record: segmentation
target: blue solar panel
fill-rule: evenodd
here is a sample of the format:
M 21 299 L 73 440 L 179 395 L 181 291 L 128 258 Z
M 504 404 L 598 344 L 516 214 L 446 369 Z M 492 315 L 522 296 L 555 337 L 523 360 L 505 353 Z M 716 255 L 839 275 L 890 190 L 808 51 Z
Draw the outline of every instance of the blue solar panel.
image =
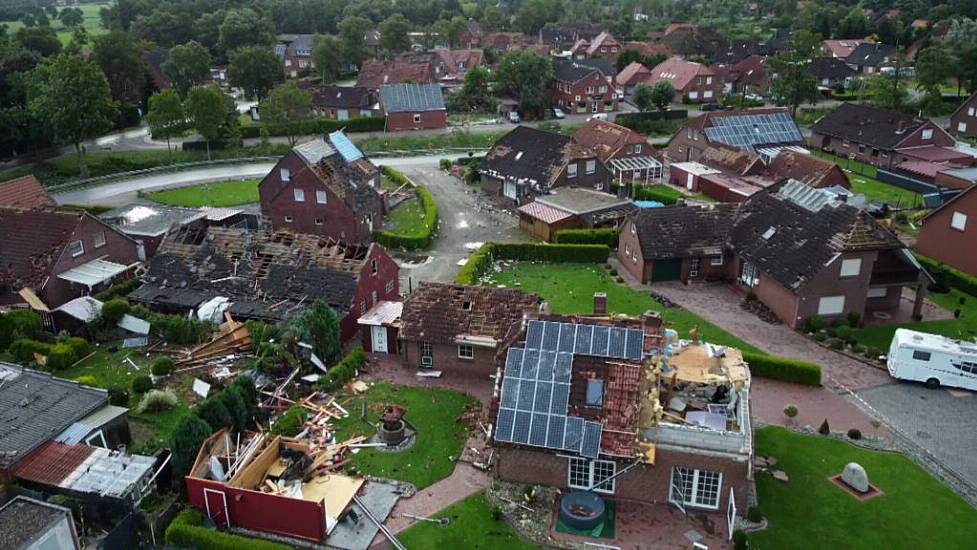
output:
M 502 407 L 515 408 L 517 403 L 519 379 L 512 377 L 507 377 L 503 379 L 502 387 L 502 391 L 500 399 Z
M 536 380 L 520 380 L 519 385 L 517 403 L 517 409 L 521 411 L 529 411 L 533 410 L 533 403 L 535 395 Z
M 515 412 L 514 426 L 512 440 L 513 442 L 522 443 L 528 442 L 532 417 L 530 412 L 520 410 Z
M 633 359 L 641 359 L 643 352 L 643 341 L 644 335 L 642 331 L 634 330 L 628 330 L 627 335 L 627 339 L 625 351 L 625 357 Z
M 525 379 L 533 379 L 537 377 L 538 367 L 541 352 L 537 350 L 526 350 L 523 355 L 523 360 L 521 370 L 521 377 Z
M 536 383 L 536 390 L 535 399 L 533 407 L 533 411 L 548 413 L 550 412 L 550 400 L 552 394 L 553 384 L 549 382 L 541 382 Z
M 713 120 L 714 126 L 706 129 L 706 133 L 710 140 L 753 151 L 757 145 L 780 145 L 800 143 L 803 139 L 796 124 L 787 113 L 780 113 L 720 117 Z
M 498 417 L 496 431 L 496 439 L 500 441 L 512 441 L 512 433 L 514 424 L 515 412 L 513 409 L 501 408 Z
M 586 354 L 590 354 L 591 350 L 591 344 L 593 329 L 593 325 L 581 325 L 577 327 L 576 336 L 576 341 L 574 349 L 574 353 Z
M 569 397 L 570 385 L 568 384 L 554 384 L 552 391 L 552 398 L 550 408 L 550 412 L 554 414 L 565 414 L 567 411 Z
M 519 348 L 511 348 L 508 352 L 506 360 L 505 375 L 507 377 L 519 377 L 521 372 L 521 364 L 523 360 L 523 350 Z
M 550 381 L 553 380 L 554 374 L 555 362 L 557 358 L 557 353 L 549 351 L 542 352 L 538 366 L 537 377 L 540 380 Z
M 545 325 L 541 349 L 550 350 L 557 350 L 560 332 L 561 327 L 559 323 L 547 322 Z
M 526 345 L 526 349 L 540 349 L 540 345 L 542 341 L 544 323 L 540 321 L 530 321 L 527 328 Z
M 553 379 L 556 381 L 561 382 L 569 383 L 572 371 L 572 360 L 573 356 L 570 354 L 559 354 L 556 359 L 554 375 Z
M 333 147 L 337 150 L 347 163 L 349 163 L 360 159 L 364 157 L 363 153 L 353 144 L 343 132 L 338 131 L 330 134 L 330 141 Z
M 548 423 L 548 414 L 534 413 L 532 416 L 532 424 L 528 444 L 536 446 L 546 446 Z
M 593 459 L 598 458 L 602 428 L 601 424 L 594 422 L 587 422 L 584 424 L 583 437 L 580 452 L 582 456 Z
M 563 448 L 568 450 L 579 451 L 582 442 L 583 432 L 583 426 L 584 422 L 582 418 L 576 417 L 567 417 L 566 427 Z
M 576 327 L 579 325 L 569 324 L 562 324 L 561 329 L 559 347 L 559 351 L 564 352 L 574 352 Z
M 560 415 L 550 415 L 549 422 L 546 445 L 547 447 L 559 449 L 563 448 L 563 441 L 564 433 L 567 421 L 567 417 Z
M 608 355 L 615 357 L 625 357 L 626 329 L 620 328 L 612 328 L 610 331 L 610 335 L 608 351 Z
M 609 329 L 608 327 L 596 326 L 594 329 L 594 334 L 591 355 L 599 356 L 603 356 L 607 355 Z

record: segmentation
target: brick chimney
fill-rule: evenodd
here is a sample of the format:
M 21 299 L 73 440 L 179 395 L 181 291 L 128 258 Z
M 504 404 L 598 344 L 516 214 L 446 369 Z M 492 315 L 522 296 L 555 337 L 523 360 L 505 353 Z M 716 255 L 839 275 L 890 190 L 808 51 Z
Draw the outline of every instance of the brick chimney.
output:
M 607 315 L 607 297 L 606 293 L 602 292 L 595 292 L 594 295 L 593 312 L 595 316 L 600 316 Z

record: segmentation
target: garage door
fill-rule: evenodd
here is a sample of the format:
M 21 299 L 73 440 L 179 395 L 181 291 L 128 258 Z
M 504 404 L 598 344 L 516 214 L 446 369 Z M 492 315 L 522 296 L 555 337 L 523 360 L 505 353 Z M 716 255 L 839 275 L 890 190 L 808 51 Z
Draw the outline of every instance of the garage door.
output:
M 681 269 L 682 264 L 681 260 L 657 260 L 653 263 L 652 270 L 652 282 L 676 281 L 680 279 Z

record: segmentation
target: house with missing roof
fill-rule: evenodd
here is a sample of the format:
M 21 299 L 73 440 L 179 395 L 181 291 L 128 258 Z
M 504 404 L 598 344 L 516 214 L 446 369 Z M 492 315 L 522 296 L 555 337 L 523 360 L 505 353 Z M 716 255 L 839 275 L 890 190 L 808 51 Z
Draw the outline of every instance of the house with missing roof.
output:
M 651 71 L 650 77 L 646 79 L 645 84 L 652 86 L 660 82 L 668 82 L 676 90 L 675 103 L 708 103 L 718 101 L 724 89 L 724 84 L 715 71 L 711 68 L 703 64 L 682 59 L 678 57 L 672 57 L 655 66 Z
M 566 186 L 588 188 L 600 191 L 608 188 L 613 175 L 594 150 L 574 142 L 571 137 L 526 126 L 518 126 L 494 143 L 485 158 L 480 169 L 482 187 L 486 194 L 504 197 L 519 205 L 529 201 L 536 195 L 546 193 L 553 189 Z
M 975 92 L 954 111 L 950 117 L 949 132 L 958 138 L 966 138 L 973 139 L 977 138 L 977 92 Z M 0 184 L 0 189 L 2 189 L 2 184 Z
M 843 59 L 847 59 L 855 50 L 859 46 L 863 44 L 874 44 L 874 41 L 866 39 L 827 39 L 821 41 L 821 47 L 824 52 L 834 58 Z
M 599 68 L 575 61 L 565 60 L 557 60 L 554 64 L 554 79 L 550 85 L 549 94 L 553 103 L 568 113 L 590 113 L 611 112 L 617 110 L 617 92 L 615 86 L 607 80 L 610 76 Z
M 591 189 L 569 187 L 559 189 L 550 194 L 537 196 L 533 202 L 526 203 L 518 208 L 520 228 L 537 238 L 549 242 L 554 241 L 556 231 L 564 229 L 586 229 L 618 226 L 624 218 L 635 210 L 636 206 L 630 199 Z
M 152 257 L 166 233 L 172 229 L 195 223 L 202 223 L 206 216 L 206 211 L 199 209 L 151 204 L 130 204 L 112 209 L 99 215 L 99 218 L 143 245 L 147 257 Z
M 916 249 L 919 253 L 960 271 L 977 277 L 977 221 L 977 185 L 973 185 L 931 212 L 923 219 L 923 226 L 916 243 Z M 975 178 L 977 180 L 977 168 L 971 168 Z
M 381 227 L 385 209 L 384 200 L 380 193 L 380 172 L 340 130 L 323 137 L 296 146 L 284 156 L 258 185 L 262 215 L 268 218 L 275 229 L 312 234 L 343 241 L 358 243 L 369 242 L 375 227 Z
M 145 251 L 140 244 L 117 229 L 82 210 L 46 207 L 28 208 L 0 207 L 0 232 L 3 236 L 3 244 L 0 248 L 0 305 L 20 304 L 25 303 L 42 312 L 58 306 L 78 296 L 96 293 L 130 276 L 132 272 L 145 258 Z
M 697 514 L 714 525 L 719 538 L 728 539 L 733 527 L 727 519 L 730 508 L 745 506 L 752 480 L 752 438 L 749 369 L 738 350 L 699 342 L 678 341 L 673 331 L 663 331 L 661 318 L 650 312 L 638 319 L 607 316 L 605 296 L 596 295 L 594 315 L 560 316 L 543 314 L 522 322 L 517 336 L 500 360 L 492 407 L 498 478 L 509 482 L 556 487 L 566 496 L 574 491 L 592 491 L 603 500 L 616 503 L 618 515 L 637 505 L 645 506 L 676 507 L 684 513 Z M 667 344 L 671 353 L 661 351 Z
M 48 193 L 41 182 L 34 175 L 29 175 L 0 183 L 0 206 L 28 208 L 47 206 L 57 206 L 56 201 Z
M 447 112 L 441 88 L 436 84 L 399 84 L 397 85 L 386 85 L 381 88 L 380 97 L 381 107 L 386 118 L 386 131 L 395 131 L 443 128 L 447 126 Z
M 575 142 L 596 151 L 600 159 L 610 170 L 614 179 L 621 183 L 627 181 L 646 184 L 661 181 L 664 165 L 656 158 L 654 148 L 642 134 L 612 122 L 595 119 L 585 123 L 572 137 Z
M 517 290 L 482 286 L 466 286 L 423 281 L 404 302 L 400 326 L 400 352 L 407 368 L 430 372 L 440 371 L 442 378 L 463 380 L 484 384 L 490 383 L 490 378 L 496 371 L 496 355 L 504 350 L 512 332 L 517 330 L 525 315 L 538 313 L 544 302 L 539 296 Z
M 572 55 L 575 59 L 594 58 L 604 58 L 616 62 L 622 50 L 622 44 L 610 34 L 606 32 L 601 32 L 596 36 L 589 40 L 582 38 L 578 38 L 571 48 Z
M 672 162 L 699 161 L 701 156 L 708 148 L 719 148 L 743 150 L 760 156 L 767 163 L 782 150 L 789 149 L 806 153 L 803 135 L 787 109 L 781 108 L 762 108 L 742 111 L 717 111 L 705 113 L 688 121 L 669 141 L 664 151 Z
M 430 60 L 394 60 L 390 61 L 374 60 L 364 63 L 359 72 L 356 85 L 378 92 L 383 86 L 410 83 L 419 84 L 437 82 L 434 67 Z
M 144 284 L 128 295 L 129 301 L 143 304 L 156 311 L 185 314 L 198 310 L 201 305 L 218 297 L 227 298 L 226 310 L 236 318 L 278 322 L 296 315 L 315 300 L 322 300 L 335 311 L 340 320 L 342 342 L 348 342 L 358 331 L 357 319 L 379 302 L 399 300 L 399 268 L 383 247 L 376 243 L 356 244 L 310 234 L 218 227 L 200 228 L 186 227 L 167 235 L 142 278 Z
M 917 318 L 921 313 L 927 287 L 932 280 L 898 238 L 863 210 L 845 203 L 845 197 L 824 189 L 815 189 L 801 182 L 791 180 L 753 196 L 741 203 L 701 207 L 684 206 L 639 210 L 622 226 L 617 254 L 623 268 L 640 282 L 680 281 L 731 281 L 743 292 L 752 292 L 787 325 L 795 329 L 815 315 L 830 319 L 856 314 L 863 318 L 877 314 L 879 319 L 890 318 L 900 310 L 904 293 L 914 293 L 912 315 Z

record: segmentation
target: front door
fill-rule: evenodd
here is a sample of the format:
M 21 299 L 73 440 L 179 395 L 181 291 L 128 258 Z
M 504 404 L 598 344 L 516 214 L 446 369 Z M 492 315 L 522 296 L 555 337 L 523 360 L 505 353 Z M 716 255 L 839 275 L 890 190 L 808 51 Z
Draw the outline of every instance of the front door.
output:
M 372 351 L 375 353 L 388 353 L 387 331 L 385 326 L 371 326 L 372 338 Z
M 203 488 L 204 492 L 206 511 L 209 518 L 219 527 L 229 527 L 229 519 L 227 509 L 227 500 L 224 492 L 206 488 Z
M 349 111 L 345 109 L 338 109 L 337 112 L 337 120 L 344 121 L 349 119 Z
M 654 260 L 652 268 L 652 282 L 657 282 L 674 281 L 679 280 L 681 275 L 682 259 L 674 259 L 672 260 Z

